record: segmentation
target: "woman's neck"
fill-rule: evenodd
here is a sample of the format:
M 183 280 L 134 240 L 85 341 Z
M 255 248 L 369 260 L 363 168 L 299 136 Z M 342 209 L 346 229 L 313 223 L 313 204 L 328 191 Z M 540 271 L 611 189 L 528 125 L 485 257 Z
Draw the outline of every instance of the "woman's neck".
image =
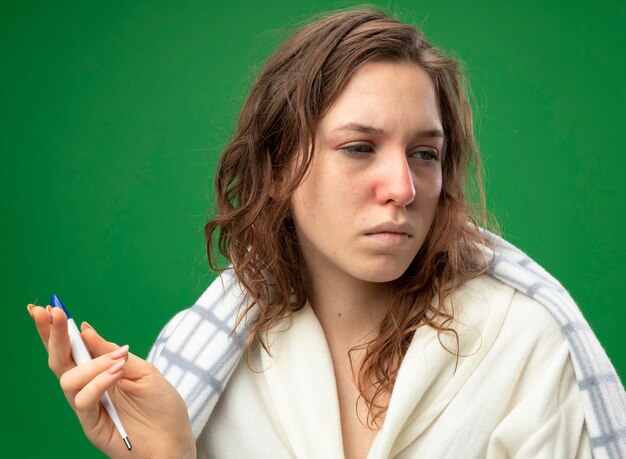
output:
M 385 316 L 390 299 L 389 284 L 359 281 L 352 278 L 333 277 L 333 279 L 318 277 L 310 285 L 309 301 L 325 333 L 329 346 L 349 349 L 357 345 L 368 341 L 375 337 L 378 332 L 379 326 Z

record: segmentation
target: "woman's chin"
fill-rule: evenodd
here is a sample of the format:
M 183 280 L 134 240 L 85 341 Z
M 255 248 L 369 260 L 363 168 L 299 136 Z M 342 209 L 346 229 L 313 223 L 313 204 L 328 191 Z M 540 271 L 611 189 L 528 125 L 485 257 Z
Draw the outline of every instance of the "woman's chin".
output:
M 400 265 L 396 264 L 390 266 L 380 266 L 376 267 L 372 266 L 359 270 L 353 274 L 353 276 L 365 282 L 374 283 L 386 283 L 394 281 L 401 277 L 406 271 L 410 263 Z

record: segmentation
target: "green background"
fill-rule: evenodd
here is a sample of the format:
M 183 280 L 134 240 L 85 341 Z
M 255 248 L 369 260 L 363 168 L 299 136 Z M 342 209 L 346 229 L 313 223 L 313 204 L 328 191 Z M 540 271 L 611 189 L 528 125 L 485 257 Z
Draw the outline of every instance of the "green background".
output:
M 144 356 L 161 327 L 176 311 L 192 304 L 212 278 L 205 259 L 202 226 L 211 211 L 212 176 L 216 161 L 258 65 L 284 34 L 311 14 L 348 5 L 340 2 L 299 0 L 274 2 L 18 2 L 1 7 L 0 24 L 2 70 L 0 74 L 1 107 L 2 261 L 3 350 L 1 430 L 3 457 L 83 458 L 100 456 L 86 441 L 46 363 L 46 355 L 24 306 L 30 301 L 45 305 L 56 291 L 78 320 L 87 320 L 105 336 Z M 408 1 L 380 4 L 417 23 L 434 42 L 458 55 L 466 64 L 474 92 L 478 137 L 485 161 L 488 205 L 500 221 L 504 235 L 540 262 L 571 291 L 622 377 L 626 374 L 622 306 L 626 297 L 623 200 L 626 196 L 625 83 L 626 10 L 623 2 L 524 2 L 524 6 L 507 6 L 498 2 Z

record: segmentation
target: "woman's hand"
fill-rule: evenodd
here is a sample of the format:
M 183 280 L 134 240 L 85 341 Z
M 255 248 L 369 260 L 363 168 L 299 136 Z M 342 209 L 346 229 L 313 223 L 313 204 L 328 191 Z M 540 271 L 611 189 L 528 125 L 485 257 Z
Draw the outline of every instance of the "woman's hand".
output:
M 77 415 L 83 429 L 90 441 L 107 456 L 114 458 L 196 458 L 195 443 L 185 405 L 179 394 L 153 365 L 128 352 L 128 346 L 120 347 L 103 339 L 85 321 L 81 326 L 81 336 L 94 359 L 76 367 L 71 355 L 66 316 L 60 308 L 43 307 L 28 305 L 28 310 L 33 319 L 49 356 L 48 362 L 51 369 L 59 379 L 65 396 Z M 99 402 L 106 390 L 109 394 L 134 449 L 129 452 L 105 409 Z

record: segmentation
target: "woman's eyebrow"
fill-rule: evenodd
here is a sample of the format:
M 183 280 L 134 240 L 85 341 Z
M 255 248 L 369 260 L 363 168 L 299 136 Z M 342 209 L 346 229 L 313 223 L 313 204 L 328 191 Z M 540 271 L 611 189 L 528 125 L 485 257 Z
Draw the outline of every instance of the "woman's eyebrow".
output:
M 385 130 L 369 125 L 365 125 L 358 123 L 351 122 L 340 126 L 332 130 L 332 132 L 343 131 L 353 131 L 366 134 L 377 135 L 381 135 L 385 134 Z
M 366 134 L 382 136 L 386 133 L 383 129 L 374 127 L 374 126 L 351 122 L 340 126 L 332 130 L 332 132 L 347 131 L 352 131 Z M 444 132 L 438 128 L 431 128 L 433 129 L 420 130 L 415 133 L 415 138 L 429 138 L 436 137 L 445 138 Z

